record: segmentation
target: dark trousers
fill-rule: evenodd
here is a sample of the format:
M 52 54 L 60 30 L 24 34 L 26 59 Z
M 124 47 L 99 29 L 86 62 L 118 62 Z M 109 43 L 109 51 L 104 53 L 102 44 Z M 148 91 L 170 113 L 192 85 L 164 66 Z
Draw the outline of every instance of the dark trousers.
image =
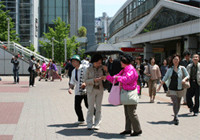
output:
M 14 82 L 17 83 L 15 82 L 19 83 L 19 74 L 18 70 L 13 70 L 14 76 Z
M 87 95 L 76 95 L 75 98 L 75 111 L 78 117 L 78 121 L 84 121 L 84 120 L 81 104 L 83 99 L 86 107 L 87 108 L 88 108 Z
M 137 105 L 124 105 L 125 119 L 125 130 L 127 131 L 134 130 L 132 131 L 137 132 L 141 131 L 141 128 L 138 117 L 136 113 L 136 111 Z
M 200 90 L 199 87 L 200 89 L 200 87 L 196 81 L 195 82 L 191 81 L 190 82 L 190 87 L 187 91 L 186 98 L 188 107 L 192 109 L 193 109 L 194 114 L 195 113 L 198 113 L 199 109 L 199 98 L 200 92 L 199 94 Z M 195 97 L 195 104 L 194 104 L 192 99 L 194 95 Z
M 35 72 L 34 70 L 31 70 L 30 73 L 29 85 L 30 85 L 34 86 L 36 73 Z

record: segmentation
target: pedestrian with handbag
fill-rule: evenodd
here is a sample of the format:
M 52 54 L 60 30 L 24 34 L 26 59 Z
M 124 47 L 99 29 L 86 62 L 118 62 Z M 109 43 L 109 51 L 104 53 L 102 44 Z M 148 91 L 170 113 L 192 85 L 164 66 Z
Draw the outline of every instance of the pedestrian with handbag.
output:
M 131 56 L 127 54 L 123 54 L 120 59 L 122 68 L 124 68 L 116 75 L 112 76 L 108 75 L 106 79 L 110 81 L 111 82 L 115 81 L 120 83 L 121 85 L 121 91 L 120 96 L 121 104 L 125 105 L 124 106 L 124 109 L 126 121 L 125 126 L 125 131 L 121 132 L 120 135 L 124 135 L 129 134 L 132 136 L 137 136 L 141 134 L 142 134 L 142 132 L 138 117 L 136 113 L 136 110 L 139 97 L 137 91 L 137 85 L 138 75 L 135 69 L 131 64 L 132 60 L 132 56 Z M 134 99 L 128 98 L 128 96 L 130 97 L 134 97 Z M 132 96 L 129 95 L 131 94 Z M 132 132 L 133 129 L 133 134 Z
M 70 81 L 70 86 L 68 91 L 70 95 L 71 93 L 72 95 L 72 91 L 74 88 L 75 86 L 75 102 L 74 106 L 76 114 L 78 118 L 77 124 L 83 124 L 85 120 L 84 119 L 84 118 L 81 105 L 82 100 L 84 100 L 85 106 L 87 109 L 88 107 L 87 94 L 85 88 L 86 85 L 85 85 L 84 81 L 85 75 L 87 68 L 81 64 L 81 60 L 79 55 L 74 55 L 71 60 L 72 60 L 72 64 L 75 69 L 72 71 L 72 75 Z
M 101 110 L 103 95 L 104 90 L 103 83 L 102 81 L 106 79 L 106 78 L 104 75 L 102 63 L 103 59 L 101 55 L 97 54 L 96 54 L 92 57 L 91 61 L 92 65 L 87 69 L 85 79 L 86 87 L 88 102 L 89 108 L 88 106 L 87 119 L 87 129 L 89 130 L 96 129 L 96 130 L 100 129 L 101 117 Z M 93 127 L 93 122 L 94 106 L 96 105 L 95 122 Z M 108 69 L 104 70 L 107 71 L 107 70 Z
M 180 109 L 181 99 L 184 95 L 184 91 L 183 86 L 189 78 L 189 75 L 185 67 L 179 65 L 180 60 L 180 56 L 178 55 L 174 55 L 172 58 L 172 62 L 169 63 L 169 68 L 167 72 L 161 82 L 161 83 L 158 88 L 157 91 L 159 91 L 162 85 L 163 85 L 165 82 L 168 87 L 169 88 L 167 96 L 171 97 L 171 99 L 173 103 L 174 120 L 173 121 L 175 125 L 178 125 L 179 123 L 178 117 L 178 113 Z
M 148 80 L 149 89 L 150 103 L 154 103 L 155 98 L 156 94 L 156 90 L 158 81 L 160 81 L 161 77 L 161 74 L 159 66 L 156 64 L 155 63 L 155 58 L 153 57 L 152 56 L 149 60 L 150 65 L 146 66 L 144 73 L 145 75 L 150 77 L 149 82 Z
M 200 88 L 200 63 L 198 62 L 199 60 L 199 56 L 198 54 L 194 54 L 193 57 L 193 63 L 188 65 L 187 68 L 188 72 L 190 75 L 190 87 L 187 91 L 186 97 L 187 101 L 187 105 L 190 110 L 190 112 L 191 112 L 195 113 L 192 115 L 197 116 L 199 112 L 199 104 Z M 194 99 L 195 103 L 194 104 L 192 99 L 194 95 L 195 98 Z

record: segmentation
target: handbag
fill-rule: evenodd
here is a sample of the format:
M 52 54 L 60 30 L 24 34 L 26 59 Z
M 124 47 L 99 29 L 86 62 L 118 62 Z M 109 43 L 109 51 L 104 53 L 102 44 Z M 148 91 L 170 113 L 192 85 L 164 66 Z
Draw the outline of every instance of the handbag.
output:
M 120 82 L 119 85 L 115 85 L 115 79 L 112 84 L 113 84 L 109 95 L 108 102 L 113 105 L 120 105 L 121 104 L 120 99 Z
M 144 80 L 145 82 L 149 82 L 150 78 L 150 76 L 147 76 L 145 73 L 144 75 Z M 150 67 L 148 63 L 148 74 L 150 74 Z
M 182 83 L 182 88 L 185 89 L 191 88 L 190 87 L 190 83 L 188 79 L 183 85 Z M 186 77 L 184 73 L 183 68 L 181 68 L 183 75 L 183 79 Z
M 109 81 L 107 80 L 104 81 L 103 79 L 102 83 L 104 88 L 105 89 L 109 90 L 111 85 Z M 105 75 L 106 77 L 106 74 L 104 70 L 102 69 L 104 77 Z
M 137 87 L 135 90 L 127 90 L 121 89 L 120 99 L 121 103 L 121 104 L 126 105 L 133 105 L 138 104 L 139 98 L 137 91 Z

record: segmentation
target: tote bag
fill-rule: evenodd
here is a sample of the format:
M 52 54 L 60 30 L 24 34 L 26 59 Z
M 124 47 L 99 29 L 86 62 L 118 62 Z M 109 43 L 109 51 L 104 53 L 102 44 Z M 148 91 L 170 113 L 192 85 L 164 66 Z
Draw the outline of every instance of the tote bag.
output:
M 115 81 L 114 79 L 113 84 L 109 95 L 108 102 L 113 105 L 120 105 L 121 104 L 120 101 L 120 82 L 119 85 L 115 85 Z
M 120 98 L 121 104 L 126 105 L 133 105 L 138 104 L 139 98 L 137 91 L 137 87 L 135 90 L 128 90 L 130 91 L 122 89 L 121 90 Z

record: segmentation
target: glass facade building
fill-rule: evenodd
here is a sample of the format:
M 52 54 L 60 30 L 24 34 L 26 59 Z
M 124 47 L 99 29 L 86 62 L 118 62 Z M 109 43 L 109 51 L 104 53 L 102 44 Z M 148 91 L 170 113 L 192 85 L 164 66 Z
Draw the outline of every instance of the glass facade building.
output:
M 31 8 L 32 8 L 31 5 L 31 0 L 19 0 L 19 31 L 20 43 L 24 46 L 28 46 L 31 44 L 29 43 L 31 39 L 31 24 L 32 26 L 31 19 L 32 16 L 31 11 L 32 11 Z
M 48 32 L 48 27 L 54 27 L 54 25 L 53 20 L 57 19 L 59 16 L 67 25 L 69 22 L 69 0 L 40 0 L 40 32 L 40 37 L 42 37 L 44 32 Z
M 3 4 L 6 6 L 4 10 L 6 11 L 9 10 L 10 11 L 9 14 L 12 19 L 13 22 L 16 23 L 16 11 L 17 5 L 16 4 L 16 0 L 0 0 L 1 1 L 3 1 Z
M 82 25 L 87 28 L 87 32 L 88 46 L 87 44 L 88 48 L 85 49 L 87 49 L 96 44 L 95 31 L 95 0 L 82 0 Z
M 150 10 L 155 7 L 155 5 L 160 1 L 158 0 L 131 0 L 133 1 L 129 3 L 115 18 L 111 23 L 109 26 L 109 30 L 108 35 L 109 39 L 111 37 L 116 33 L 127 26 L 136 21 L 149 14 Z

